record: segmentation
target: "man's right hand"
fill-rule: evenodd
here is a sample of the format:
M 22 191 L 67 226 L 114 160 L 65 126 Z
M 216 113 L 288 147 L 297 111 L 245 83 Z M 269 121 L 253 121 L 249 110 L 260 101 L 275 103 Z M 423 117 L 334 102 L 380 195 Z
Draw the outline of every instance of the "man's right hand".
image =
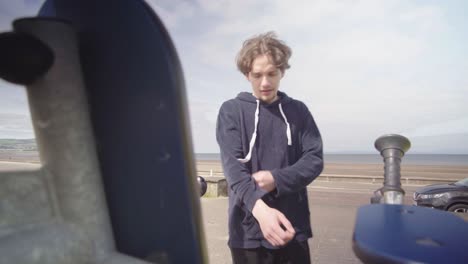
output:
M 295 231 L 288 219 L 279 211 L 266 205 L 260 198 L 255 204 L 252 211 L 253 216 L 257 219 L 264 237 L 268 242 L 274 246 L 282 246 L 284 245 L 294 238 Z

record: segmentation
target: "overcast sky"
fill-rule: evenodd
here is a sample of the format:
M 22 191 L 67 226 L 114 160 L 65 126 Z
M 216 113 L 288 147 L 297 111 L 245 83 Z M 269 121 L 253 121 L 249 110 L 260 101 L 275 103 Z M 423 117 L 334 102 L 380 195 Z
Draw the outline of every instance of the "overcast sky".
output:
M 249 82 L 236 70 L 234 59 L 243 41 L 250 36 L 272 30 L 294 50 L 290 66 L 279 88 L 291 97 L 304 101 L 314 116 L 324 139 L 325 153 L 375 153 L 373 145 L 376 138 L 384 134 L 397 133 L 408 137 L 412 143 L 411 153 L 437 153 L 468 154 L 468 19 L 468 1 L 459 0 L 433 1 L 386 0 L 313 1 L 309 0 L 297 1 L 270 0 L 260 1 L 225 0 L 199 0 L 195 1 L 149 0 L 149 4 L 159 15 L 173 39 L 183 67 L 189 103 L 192 137 L 196 153 L 218 152 L 215 136 L 215 124 L 218 110 L 223 101 L 235 97 L 240 91 L 250 91 Z M 0 81 L 0 138 L 27 138 L 33 137 L 24 89 Z M 9 30 L 12 18 L 35 14 L 42 1 L 30 0 L 20 1 L 0 0 L 0 30 Z

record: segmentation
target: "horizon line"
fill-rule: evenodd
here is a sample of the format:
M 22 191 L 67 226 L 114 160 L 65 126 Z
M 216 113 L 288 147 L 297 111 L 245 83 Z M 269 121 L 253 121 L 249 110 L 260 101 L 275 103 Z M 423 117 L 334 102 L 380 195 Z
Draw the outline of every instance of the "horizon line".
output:
M 345 151 L 347 152 L 324 152 L 324 155 L 375 155 L 381 155 L 377 152 L 361 152 L 357 151 L 355 152 L 351 152 Z M 407 155 L 468 155 L 468 153 L 442 153 L 424 152 L 418 152 L 414 153 L 405 153 L 405 157 Z M 194 152 L 194 154 L 215 154 L 219 155 L 221 153 L 217 152 Z

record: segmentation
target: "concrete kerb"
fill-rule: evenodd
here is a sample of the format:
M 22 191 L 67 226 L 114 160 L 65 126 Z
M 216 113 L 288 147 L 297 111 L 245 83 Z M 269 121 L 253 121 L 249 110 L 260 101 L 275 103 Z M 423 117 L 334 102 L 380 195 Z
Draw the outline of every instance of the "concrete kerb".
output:
M 212 177 L 212 176 L 216 177 L 216 176 L 220 177 L 224 177 L 224 173 L 222 172 L 211 170 L 207 171 L 207 170 L 203 171 L 197 171 L 197 173 L 200 177 L 201 176 L 205 178 L 208 177 Z
M 226 180 L 224 176 L 203 176 L 207 184 L 207 190 L 203 197 L 218 197 L 222 196 L 226 197 L 228 195 L 227 188 L 227 184 Z
M 356 182 L 377 183 L 383 183 L 385 177 L 381 176 L 372 176 L 350 175 L 326 174 L 321 174 L 316 180 L 323 181 L 327 181 L 332 182 L 330 181 L 343 182 Z M 459 179 L 443 179 L 437 178 L 415 177 L 401 177 L 401 184 L 424 185 L 430 184 L 447 183 L 456 181 Z

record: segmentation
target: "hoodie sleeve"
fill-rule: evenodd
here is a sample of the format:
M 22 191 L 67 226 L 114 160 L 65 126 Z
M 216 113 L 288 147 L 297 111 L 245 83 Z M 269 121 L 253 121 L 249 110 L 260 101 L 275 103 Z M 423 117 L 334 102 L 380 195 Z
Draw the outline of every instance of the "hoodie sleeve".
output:
M 240 127 L 240 118 L 238 112 L 239 110 L 235 107 L 235 103 L 231 101 L 226 101 L 221 107 L 218 116 L 216 128 L 216 138 L 220 148 L 221 158 L 225 176 L 232 195 L 233 195 L 245 205 L 247 209 L 251 212 L 257 200 L 263 197 L 267 193 L 257 186 L 251 176 L 251 172 L 245 163 L 241 163 L 237 158 L 243 158 L 244 153 L 243 150 Z
M 300 139 L 299 138 L 301 152 L 302 154 L 298 161 L 292 165 L 280 169 L 276 169 L 271 172 L 275 180 L 276 188 L 276 196 L 282 196 L 291 193 L 297 192 L 305 187 L 312 182 L 315 178 L 319 176 L 323 169 L 323 158 L 322 141 L 320 133 L 310 112 L 305 105 L 301 104 L 303 109 L 301 117 L 304 122 L 302 129 L 299 133 Z

